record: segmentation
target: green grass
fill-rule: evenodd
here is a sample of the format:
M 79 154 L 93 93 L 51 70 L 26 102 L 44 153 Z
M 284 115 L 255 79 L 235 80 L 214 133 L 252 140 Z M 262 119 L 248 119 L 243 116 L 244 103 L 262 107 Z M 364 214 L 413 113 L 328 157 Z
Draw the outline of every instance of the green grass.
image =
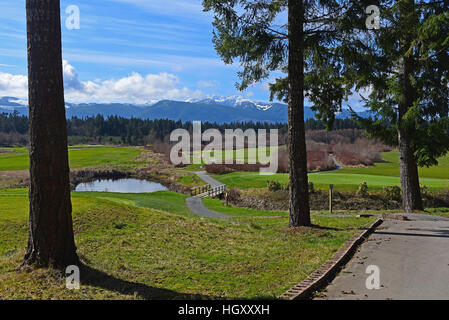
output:
M 433 215 L 438 215 L 442 216 L 447 217 L 449 218 L 449 208 L 445 208 L 443 207 L 441 208 L 429 208 L 425 209 L 425 213 Z
M 159 210 L 178 215 L 191 216 L 191 214 L 185 203 L 186 195 L 169 191 L 158 191 L 160 192 L 148 193 L 119 193 L 97 192 L 72 192 L 72 200 L 77 201 L 80 199 L 90 200 L 88 199 L 98 199 L 107 201 L 121 205 L 126 205 Z M 0 190 L 0 199 L 4 200 L 0 209 L 0 217 L 6 218 L 21 217 L 14 212 L 17 208 L 16 205 L 25 204 L 27 205 L 27 202 L 22 200 L 28 197 L 28 188 L 20 188 L 18 189 L 8 189 Z M 23 208 L 27 212 L 28 208 L 27 206 L 20 209 L 21 212 Z
M 122 147 L 100 146 L 73 146 L 69 148 L 69 160 L 71 168 L 81 168 L 89 166 L 117 164 L 124 165 L 135 165 L 138 163 L 132 160 L 144 151 L 139 147 Z M 0 171 L 23 170 L 27 170 L 29 167 L 29 159 L 28 150 L 25 148 L 16 148 L 12 149 L 8 149 L 14 152 L 0 153 Z
M 179 183 L 185 186 L 189 187 L 193 187 L 202 185 L 206 184 L 195 174 L 193 173 L 191 174 L 187 174 L 178 178 L 177 181 Z
M 386 162 L 382 163 L 377 163 L 374 167 L 356 168 L 345 168 L 339 171 L 314 173 L 309 174 L 309 180 L 314 183 L 316 189 L 328 189 L 330 184 L 334 184 L 336 190 L 345 191 L 355 191 L 362 182 L 366 181 L 370 190 L 381 190 L 385 186 L 395 185 L 400 186 L 398 156 L 398 153 L 394 151 L 382 154 Z M 257 188 L 265 188 L 267 185 L 267 180 L 272 180 L 287 184 L 289 178 L 288 174 L 276 174 L 269 176 L 260 175 L 258 172 L 234 172 L 227 174 L 213 176 L 218 180 L 230 187 L 242 189 Z M 429 190 L 439 190 L 449 188 L 449 157 L 445 157 L 440 160 L 439 166 L 435 167 L 420 169 L 420 183 L 426 185 Z
M 208 208 L 229 215 L 231 219 L 220 220 L 203 218 L 192 215 L 185 204 L 185 195 L 167 191 L 148 194 L 129 194 L 94 192 L 72 192 L 74 231 L 79 255 L 93 270 L 97 283 L 84 283 L 79 291 L 69 291 L 64 288 L 65 279 L 58 273 L 42 269 L 29 272 L 16 270 L 21 263 L 26 245 L 28 228 L 28 189 L 0 189 L 0 299 L 142 299 L 205 298 L 274 298 L 304 278 L 332 256 L 335 251 L 358 230 L 373 222 L 375 218 L 329 218 L 320 213 L 312 214 L 312 223 L 321 227 L 304 228 L 294 231 L 288 229 L 288 213 L 281 211 L 267 211 L 223 206 L 221 201 L 214 199 L 203 199 Z M 370 190 L 380 189 L 384 185 L 399 184 L 396 155 L 392 152 L 383 155 L 387 161 L 370 168 L 348 168 L 338 172 L 310 174 L 310 178 L 317 188 L 327 188 L 329 183 L 335 184 L 337 190 L 354 190 L 360 182 L 367 181 Z M 100 165 L 116 165 L 133 166 L 139 162 L 132 161 L 144 150 L 136 147 L 80 146 L 71 146 L 69 155 L 72 168 Z M 237 172 L 215 177 L 229 186 L 245 189 L 266 187 L 266 180 L 288 181 L 288 175 L 261 176 L 257 173 Z M 419 171 L 426 176 L 420 180 L 431 189 L 448 188 L 449 160 L 444 157 L 439 167 Z M 0 171 L 13 170 L 24 170 L 28 168 L 28 151 L 24 148 L 15 148 L 12 153 L 0 153 Z M 180 177 L 178 182 L 188 186 L 199 184 L 195 174 Z M 449 216 L 449 208 L 426 210 L 431 214 Z
M 95 284 L 85 282 L 79 291 L 64 290 L 64 279 L 46 270 L 38 270 L 31 272 L 15 271 L 23 256 L 27 238 L 27 224 L 28 202 L 25 188 L 0 191 L 0 299 L 66 299 L 201 298 L 274 298 L 305 277 L 330 257 L 356 231 L 374 220 L 367 218 L 348 218 L 342 219 L 314 217 L 312 221 L 323 228 L 304 228 L 294 232 L 287 230 L 288 218 L 263 219 L 248 211 L 237 216 L 230 221 L 220 221 L 187 216 L 182 208 L 184 197 L 173 193 L 158 193 L 151 195 L 88 193 L 72 193 L 75 237 L 79 255 L 92 268 L 109 275 Z M 164 211 L 173 209 L 175 214 Z M 176 210 L 169 203 L 175 204 Z
M 99 199 L 108 200 L 115 203 L 159 210 L 179 215 L 190 216 L 192 215 L 185 202 L 186 195 L 168 191 L 159 191 L 161 192 L 149 193 L 143 193 L 137 194 L 133 193 L 129 194 L 121 193 L 93 192 L 73 192 L 71 196 L 75 199 L 80 198 Z
M 285 149 L 285 146 L 280 146 L 278 147 L 271 147 L 249 148 L 234 150 L 222 150 L 209 153 L 211 154 L 205 153 L 203 154 L 203 158 L 201 158 L 201 151 L 195 151 L 190 158 L 190 162 L 191 164 L 185 167 L 185 170 L 194 171 L 204 170 L 204 164 L 211 162 L 221 163 L 225 163 L 225 159 L 232 159 L 235 161 L 242 161 L 245 163 L 250 163 L 248 162 L 257 163 L 259 159 L 263 162 L 267 162 L 271 153 L 279 149 Z M 263 158 L 258 157 L 260 153 Z M 194 161 L 199 162 L 201 163 L 194 163 Z
M 268 157 L 271 153 L 276 151 L 280 148 L 285 148 L 285 146 L 277 147 L 271 147 L 267 147 L 253 148 L 247 148 L 235 150 L 222 150 L 211 152 L 210 155 L 206 152 L 196 151 L 194 152 L 191 158 L 192 164 L 194 160 L 202 162 L 200 163 L 206 163 L 202 160 L 214 160 L 224 163 L 226 159 L 232 159 L 235 161 L 244 161 L 246 164 L 250 161 L 257 162 L 259 159 L 259 154 Z M 201 160 L 201 154 L 203 155 Z
M 267 216 L 286 217 L 289 213 L 282 211 L 278 211 L 258 210 L 246 208 L 242 208 L 233 206 L 227 206 L 223 205 L 222 201 L 218 199 L 207 198 L 203 198 L 202 200 L 205 206 L 211 210 L 226 214 L 230 216 L 237 217 L 262 217 Z
M 372 175 L 385 176 L 389 176 L 398 177 L 400 173 L 399 172 L 399 158 L 398 151 L 393 151 L 389 152 L 382 153 L 382 158 L 386 161 L 381 163 L 376 163 L 373 167 L 350 168 L 346 168 L 338 172 L 340 173 Z M 419 173 L 420 177 L 426 178 L 449 179 L 449 154 L 447 156 L 440 158 L 437 166 L 426 168 L 428 167 L 419 168 Z

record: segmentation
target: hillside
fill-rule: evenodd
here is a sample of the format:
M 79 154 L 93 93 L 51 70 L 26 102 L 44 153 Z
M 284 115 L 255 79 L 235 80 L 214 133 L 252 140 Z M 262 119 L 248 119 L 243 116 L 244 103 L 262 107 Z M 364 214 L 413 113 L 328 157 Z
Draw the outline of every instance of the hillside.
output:
M 288 118 L 287 104 L 277 103 L 254 102 L 246 99 L 232 97 L 230 98 L 210 98 L 202 100 L 185 102 L 168 100 L 163 100 L 151 105 L 139 105 L 115 103 L 109 104 L 94 103 L 84 104 L 80 104 L 66 103 L 66 113 L 68 118 L 76 117 L 83 118 L 100 114 L 106 117 L 115 115 L 126 118 L 134 117 L 144 119 L 168 119 L 177 121 L 180 120 L 184 122 L 191 121 L 215 122 L 220 123 L 240 122 L 255 121 L 277 123 L 286 123 Z M 18 103 L 19 99 L 10 97 L 0 98 L 0 113 L 10 113 L 16 110 L 19 114 L 28 115 L 28 108 L 22 102 Z M 305 120 L 313 118 L 315 113 L 311 107 L 305 107 Z M 350 111 L 345 109 L 337 115 L 337 118 L 344 119 L 350 117 Z M 367 116 L 367 113 L 361 112 L 360 116 Z

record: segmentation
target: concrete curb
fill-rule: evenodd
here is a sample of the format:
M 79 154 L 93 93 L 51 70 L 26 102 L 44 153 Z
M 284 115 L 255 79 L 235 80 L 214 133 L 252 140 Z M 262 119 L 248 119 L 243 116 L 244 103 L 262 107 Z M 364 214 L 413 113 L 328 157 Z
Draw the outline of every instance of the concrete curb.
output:
M 310 298 L 314 292 L 320 289 L 330 282 L 340 270 L 340 268 L 346 264 L 353 255 L 357 247 L 364 242 L 369 235 L 380 225 L 383 223 L 383 219 L 379 219 L 371 225 L 368 229 L 360 232 L 344 243 L 344 244 L 332 257 L 332 258 L 311 274 L 307 278 L 290 289 L 278 298 L 282 300 L 304 300 Z

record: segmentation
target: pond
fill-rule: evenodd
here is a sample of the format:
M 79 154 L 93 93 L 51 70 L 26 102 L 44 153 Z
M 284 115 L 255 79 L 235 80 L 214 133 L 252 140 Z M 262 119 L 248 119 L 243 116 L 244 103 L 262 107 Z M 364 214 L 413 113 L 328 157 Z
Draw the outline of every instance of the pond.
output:
M 97 180 L 90 182 L 86 183 L 82 183 L 76 186 L 75 191 L 78 192 L 104 192 L 127 193 L 150 193 L 160 191 L 167 191 L 168 189 L 161 184 L 144 180 L 134 179 L 129 178 L 125 179 L 121 179 L 117 180 L 107 179 Z

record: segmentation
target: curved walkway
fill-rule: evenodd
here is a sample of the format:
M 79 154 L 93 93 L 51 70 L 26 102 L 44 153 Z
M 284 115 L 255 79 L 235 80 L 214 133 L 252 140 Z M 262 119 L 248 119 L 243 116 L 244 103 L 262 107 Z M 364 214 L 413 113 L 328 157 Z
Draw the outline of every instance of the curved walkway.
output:
M 194 214 L 203 217 L 216 218 L 220 218 L 222 219 L 230 216 L 210 210 L 203 204 L 201 195 L 197 196 L 186 198 L 186 204 L 190 211 Z M 216 180 L 209 176 L 206 172 L 202 171 L 191 171 L 194 173 L 202 180 L 213 188 L 224 185 L 222 183 Z
M 415 214 L 406 214 L 407 221 L 393 220 L 386 220 L 368 239 L 360 248 L 354 257 L 331 283 L 327 288 L 320 299 L 382 299 L 386 300 L 393 299 L 449 299 L 449 293 L 449 233 L 449 219 L 444 217 Z M 368 278 L 367 267 L 372 265 L 377 266 L 379 271 L 380 288 L 370 290 L 365 286 Z
M 338 171 L 344 169 L 344 166 L 337 160 L 333 154 L 329 154 L 328 157 L 334 162 L 335 166 L 335 168 L 329 170 L 325 170 L 314 172 L 310 172 L 307 174 L 313 174 L 328 173 Z
M 194 196 L 196 197 L 192 197 L 186 198 L 186 204 L 187 206 L 193 214 L 203 217 L 216 218 L 226 218 L 229 216 L 207 209 L 209 208 L 206 208 L 202 201 L 201 197 Z
M 344 166 L 337 160 L 333 154 L 329 154 L 329 158 L 331 158 L 334 163 L 336 167 L 336 168 L 331 171 L 336 171 L 344 169 Z
M 213 188 L 224 185 L 221 182 L 211 177 L 204 171 L 192 171 L 192 173 L 194 173 L 202 180 L 208 184 Z

